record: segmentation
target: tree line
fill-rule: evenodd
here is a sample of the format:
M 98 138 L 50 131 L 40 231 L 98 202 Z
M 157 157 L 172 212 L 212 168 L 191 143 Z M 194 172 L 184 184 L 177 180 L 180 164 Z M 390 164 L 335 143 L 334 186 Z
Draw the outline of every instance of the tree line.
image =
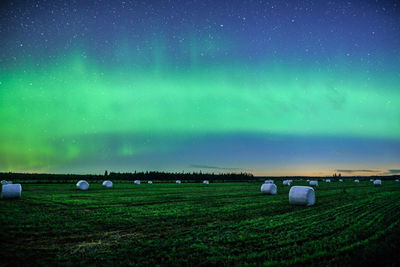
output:
M 254 179 L 253 174 L 241 172 L 242 173 L 219 173 L 185 172 L 161 172 L 157 171 L 133 172 L 111 172 L 105 171 L 104 175 L 86 174 L 59 174 L 37 173 L 16 173 L 10 172 L 4 173 L 0 173 L 0 180 L 29 180 L 63 182 L 61 181 L 92 180 L 123 180 L 127 181 L 142 180 L 157 180 L 161 181 L 178 180 L 203 181 L 204 180 L 217 181 L 246 181 Z
M 110 172 L 108 175 L 110 179 L 123 180 L 161 180 L 159 181 L 168 180 L 187 180 L 196 181 L 209 180 L 211 181 L 216 180 L 239 181 L 246 181 L 250 180 L 254 178 L 253 174 L 244 172 L 238 173 L 221 173 L 217 174 L 213 173 L 191 172 L 162 172 L 156 171 L 136 172 L 130 173 Z

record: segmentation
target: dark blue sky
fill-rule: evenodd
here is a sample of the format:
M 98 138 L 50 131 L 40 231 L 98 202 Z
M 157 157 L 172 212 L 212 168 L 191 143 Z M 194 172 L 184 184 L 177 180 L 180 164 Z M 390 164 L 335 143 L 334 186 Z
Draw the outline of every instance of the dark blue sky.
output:
M 190 171 L 247 171 L 262 175 L 322 175 L 340 171 L 353 174 L 394 174 L 400 167 L 400 7 L 398 1 L 98 1 L 2 1 L 0 12 L 0 120 L 0 171 L 90 172 L 147 170 Z

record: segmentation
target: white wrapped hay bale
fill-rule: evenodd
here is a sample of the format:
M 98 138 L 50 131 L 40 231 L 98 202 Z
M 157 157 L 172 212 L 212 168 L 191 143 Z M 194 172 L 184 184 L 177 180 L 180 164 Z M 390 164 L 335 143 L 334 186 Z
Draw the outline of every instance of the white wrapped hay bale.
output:
M 276 185 L 272 183 L 267 183 L 269 184 L 263 184 L 261 187 L 261 193 L 263 194 L 276 195 L 277 193 L 277 187 Z
M 263 183 L 268 184 L 274 184 L 274 181 L 272 180 L 265 180 L 265 182 Z
M 112 188 L 113 186 L 113 185 L 112 181 L 107 180 L 103 182 L 102 185 L 104 187 L 108 188 Z
M 153 182 L 152 181 L 148 181 L 148 184 L 152 184 Z
M 326 179 L 326 183 L 331 183 L 331 180 L 330 179 Z
M 209 181 L 208 180 L 204 180 L 203 183 L 204 184 L 209 184 Z
M 354 180 L 355 183 L 359 183 L 359 180 L 355 179 L 357 180 Z
M 17 199 L 21 197 L 22 187 L 20 184 L 4 184 L 6 185 L 2 185 L 1 198 L 2 199 Z
M 374 180 L 372 179 L 370 179 L 370 182 L 374 182 Z
M 343 179 L 339 179 L 339 182 L 343 182 Z
M 395 182 L 399 182 L 399 179 L 396 179 Z
M 9 183 L 5 180 L 2 180 L 1 183 L 1 185 L 5 185 Z
M 381 186 L 382 183 L 381 180 L 378 179 L 373 182 L 375 186 Z
M 310 181 L 309 184 L 311 186 L 318 186 L 318 181 L 312 180 L 314 181 Z
M 292 186 L 289 192 L 289 203 L 293 205 L 300 205 L 311 206 L 315 204 L 315 192 L 313 188 L 308 186 Z
M 181 184 L 181 180 L 178 180 L 177 179 L 176 184 Z
M 84 180 L 80 180 L 76 185 L 77 189 L 82 190 L 88 190 L 89 188 L 89 184 L 88 182 Z
M 285 180 L 281 183 L 283 183 L 283 185 L 290 186 L 291 183 L 290 180 Z
M 135 179 L 134 184 L 140 185 L 140 180 L 136 180 Z

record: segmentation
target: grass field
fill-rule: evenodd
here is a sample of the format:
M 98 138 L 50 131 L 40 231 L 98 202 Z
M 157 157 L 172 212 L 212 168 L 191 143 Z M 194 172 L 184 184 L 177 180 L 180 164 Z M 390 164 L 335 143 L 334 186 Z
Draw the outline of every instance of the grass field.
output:
M 1 265 L 75 265 L 79 264 L 116 265 L 316 265 L 400 265 L 400 184 L 393 181 L 383 181 L 382 187 L 374 187 L 371 182 L 349 182 L 333 182 L 329 184 L 322 182 L 316 190 L 317 205 L 311 207 L 291 206 L 288 202 L 289 187 L 283 187 L 279 181 L 277 196 L 267 196 L 260 193 L 260 183 L 213 183 L 206 185 L 197 183 L 137 185 L 129 184 L 115 184 L 113 189 L 103 189 L 100 184 L 91 184 L 89 191 L 78 191 L 73 184 L 23 184 L 22 199 L 12 201 L 1 201 L 0 210 Z M 294 185 L 306 185 L 306 182 L 295 182 Z

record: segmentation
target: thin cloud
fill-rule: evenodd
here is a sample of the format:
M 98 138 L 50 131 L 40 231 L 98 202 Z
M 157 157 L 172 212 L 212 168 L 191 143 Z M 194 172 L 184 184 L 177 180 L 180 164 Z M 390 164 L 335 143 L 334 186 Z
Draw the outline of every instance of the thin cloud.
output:
M 191 166 L 190 164 L 190 167 L 195 168 L 203 169 L 207 169 L 224 170 L 240 170 L 240 168 L 224 167 L 215 166 L 205 165 L 196 164 L 192 164 Z
M 391 169 L 387 170 L 387 173 L 392 174 L 400 174 L 400 169 Z
M 365 169 L 361 170 L 351 169 L 339 169 L 335 171 L 339 172 L 346 173 L 363 172 L 372 173 L 380 172 L 380 170 L 375 170 Z
M 346 155 L 351 154 L 350 152 L 343 150 L 334 150 L 333 152 L 336 154 L 342 155 Z

